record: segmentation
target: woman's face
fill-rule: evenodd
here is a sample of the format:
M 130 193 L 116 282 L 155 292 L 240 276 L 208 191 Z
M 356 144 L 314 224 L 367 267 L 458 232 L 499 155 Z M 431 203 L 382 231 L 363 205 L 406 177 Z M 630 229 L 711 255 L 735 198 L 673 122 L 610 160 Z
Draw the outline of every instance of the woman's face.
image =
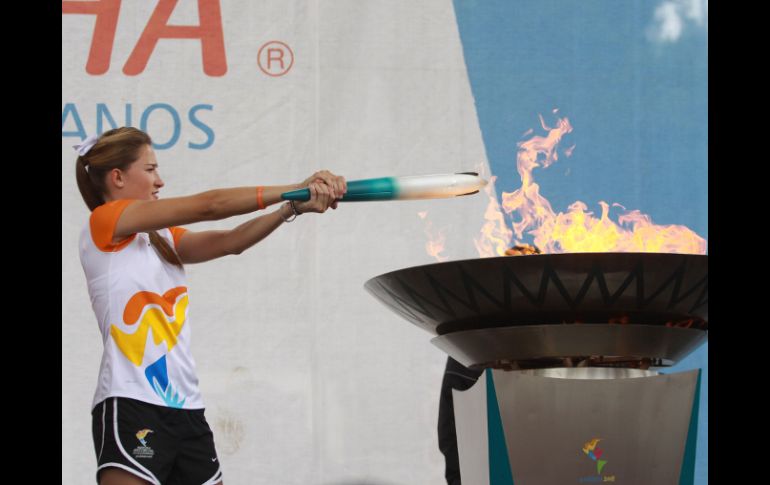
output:
M 121 171 L 121 180 L 123 185 L 117 191 L 113 191 L 113 195 L 121 199 L 154 200 L 158 199 L 159 189 L 165 185 L 158 172 L 158 164 L 153 150 L 150 145 L 145 145 L 140 149 L 141 156 L 134 162 L 129 167 L 126 171 Z

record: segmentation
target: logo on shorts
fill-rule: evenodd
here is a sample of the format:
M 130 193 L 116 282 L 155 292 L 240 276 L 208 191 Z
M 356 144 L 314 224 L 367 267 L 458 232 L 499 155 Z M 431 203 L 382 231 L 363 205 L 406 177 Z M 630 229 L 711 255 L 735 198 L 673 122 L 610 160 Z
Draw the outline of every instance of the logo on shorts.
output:
M 153 458 L 155 453 L 153 449 L 147 445 L 146 439 L 149 433 L 154 433 L 154 431 L 147 429 L 142 429 L 135 434 L 137 438 L 140 442 L 142 446 L 135 448 L 132 453 L 136 458 Z

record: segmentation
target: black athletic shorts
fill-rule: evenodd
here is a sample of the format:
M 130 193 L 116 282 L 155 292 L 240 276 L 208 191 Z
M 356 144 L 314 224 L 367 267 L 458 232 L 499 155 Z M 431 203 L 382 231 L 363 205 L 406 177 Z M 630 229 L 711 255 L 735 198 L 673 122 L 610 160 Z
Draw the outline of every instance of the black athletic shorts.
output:
M 92 425 L 95 450 L 97 458 L 97 484 L 101 470 L 111 467 L 120 468 L 154 484 L 163 485 L 215 484 L 222 480 L 220 464 L 215 448 L 212 432 L 204 416 L 204 410 L 187 410 L 154 405 L 133 399 L 111 397 L 96 406 L 92 412 Z

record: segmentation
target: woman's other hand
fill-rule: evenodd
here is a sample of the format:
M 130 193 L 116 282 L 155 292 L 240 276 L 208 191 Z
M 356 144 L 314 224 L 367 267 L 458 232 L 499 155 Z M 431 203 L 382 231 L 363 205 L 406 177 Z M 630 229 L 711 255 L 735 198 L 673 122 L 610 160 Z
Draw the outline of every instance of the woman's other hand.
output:
M 338 176 L 327 170 L 322 170 L 317 172 L 299 184 L 298 184 L 297 188 L 308 188 L 313 183 L 321 183 L 327 186 L 331 191 L 334 201 L 328 206 L 335 210 L 337 207 L 337 200 L 342 198 L 347 191 L 347 184 L 345 178 L 341 176 Z

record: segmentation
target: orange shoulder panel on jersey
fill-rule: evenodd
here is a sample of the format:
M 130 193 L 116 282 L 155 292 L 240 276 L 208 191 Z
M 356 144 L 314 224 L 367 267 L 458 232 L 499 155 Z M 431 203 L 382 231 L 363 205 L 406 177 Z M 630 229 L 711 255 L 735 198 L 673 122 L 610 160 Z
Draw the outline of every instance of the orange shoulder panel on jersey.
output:
M 117 223 L 120 216 L 127 206 L 136 201 L 131 199 L 123 199 L 109 202 L 98 207 L 92 212 L 90 219 L 90 227 L 92 239 L 98 249 L 104 252 L 115 252 L 119 251 L 128 245 L 137 235 L 133 234 L 116 244 L 112 242 Z
M 181 227 L 177 227 L 175 226 L 168 229 L 171 231 L 173 237 L 174 245 L 175 249 L 178 248 L 179 239 L 180 239 L 182 235 L 188 231 L 187 229 Z

